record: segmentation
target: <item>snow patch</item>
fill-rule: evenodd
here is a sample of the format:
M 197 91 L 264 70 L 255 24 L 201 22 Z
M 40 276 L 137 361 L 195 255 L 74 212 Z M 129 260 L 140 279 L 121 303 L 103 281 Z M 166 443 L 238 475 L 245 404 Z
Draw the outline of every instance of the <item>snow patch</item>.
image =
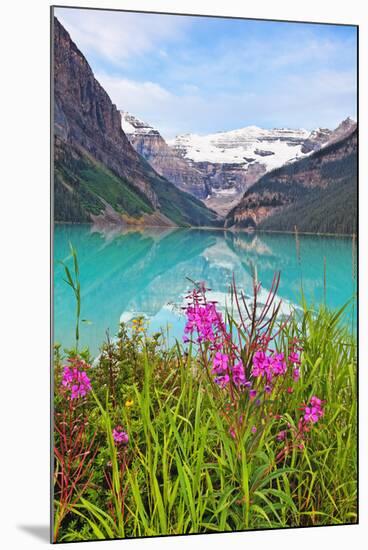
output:
M 132 115 L 126 111 L 120 111 L 121 117 L 121 126 L 124 133 L 129 134 L 138 134 L 145 135 L 154 132 L 156 132 L 152 126 L 145 122 Z
M 309 136 L 310 132 L 304 129 L 290 129 L 286 128 L 267 130 L 252 125 L 241 129 L 205 135 L 193 134 L 183 134 L 167 142 L 170 145 L 186 158 L 195 162 L 201 162 L 241 164 L 245 167 L 252 162 L 246 159 L 253 158 L 265 165 L 267 171 L 281 166 L 292 159 L 295 160 L 306 155 L 301 151 L 304 140 Z M 264 149 L 272 153 L 259 159 L 255 151 Z

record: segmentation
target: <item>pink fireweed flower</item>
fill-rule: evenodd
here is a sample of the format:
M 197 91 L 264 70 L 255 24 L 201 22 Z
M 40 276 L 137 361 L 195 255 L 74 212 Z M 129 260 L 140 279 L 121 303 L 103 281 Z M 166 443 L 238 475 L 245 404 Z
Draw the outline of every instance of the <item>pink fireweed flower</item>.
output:
M 277 376 L 285 374 L 287 370 L 287 366 L 285 361 L 284 358 L 284 354 L 282 353 L 278 353 L 280 354 L 275 354 L 272 358 L 272 369 L 273 375 Z
M 265 352 L 260 350 L 255 353 L 253 359 L 253 363 L 252 376 L 257 377 L 263 376 L 266 374 L 269 363 L 269 359 L 266 355 Z
M 113 430 L 112 432 L 113 438 L 116 444 L 127 444 L 129 440 L 129 436 L 128 435 L 123 429 L 121 426 L 116 426 Z
M 222 330 L 224 326 L 221 313 L 217 311 L 215 303 L 207 303 L 205 304 L 195 303 L 192 305 L 188 305 L 186 311 L 187 321 L 184 330 L 185 335 L 184 338 L 185 342 L 189 340 L 188 336 L 193 337 L 193 333 L 197 333 L 196 342 L 200 343 L 205 341 L 210 342 L 215 342 L 218 330 Z
M 289 354 L 288 358 L 291 363 L 295 364 L 300 365 L 300 362 L 301 363 L 299 354 L 294 351 L 293 351 Z
M 234 428 L 232 427 L 230 427 L 229 432 L 230 436 L 234 439 L 236 438 L 236 434 Z
M 318 420 L 319 419 L 318 410 L 316 407 L 306 407 L 305 410 L 304 418 L 306 422 L 311 422 L 316 423 Z
M 277 435 L 277 440 L 279 441 L 283 441 L 285 439 L 286 435 L 286 431 L 284 430 L 280 431 Z
M 213 374 L 221 374 L 228 371 L 229 356 L 218 351 L 215 355 L 213 362 L 213 366 L 212 371 Z
M 287 367 L 284 357 L 284 353 L 275 353 L 272 355 L 267 355 L 263 350 L 258 350 L 254 355 L 253 360 L 252 377 L 265 377 L 268 383 L 272 382 L 273 377 L 277 377 L 286 373 Z
M 90 392 L 92 388 L 90 380 L 85 371 L 80 371 L 77 367 L 73 367 L 65 366 L 63 370 L 62 385 L 65 389 L 71 391 L 70 398 L 75 399 L 86 396 Z
M 252 388 L 249 392 L 250 397 L 251 399 L 255 398 L 257 394 L 257 390 L 253 389 Z
M 226 375 L 216 377 L 214 378 L 214 382 L 222 388 L 223 388 L 229 383 L 230 379 L 229 375 L 228 374 L 224 374 Z
M 304 413 L 304 421 L 307 423 L 316 423 L 324 414 L 322 407 L 322 400 L 313 395 L 308 406 L 303 405 Z
M 252 426 L 251 431 L 254 435 L 257 431 L 257 427 L 256 426 Z
M 246 379 L 244 371 L 243 363 L 240 361 L 233 366 L 232 371 L 232 376 L 233 382 L 235 386 L 246 385 L 247 382 Z
M 321 409 L 322 405 L 322 400 L 316 397 L 317 396 L 312 396 L 310 400 L 310 404 L 313 406 L 318 408 Z

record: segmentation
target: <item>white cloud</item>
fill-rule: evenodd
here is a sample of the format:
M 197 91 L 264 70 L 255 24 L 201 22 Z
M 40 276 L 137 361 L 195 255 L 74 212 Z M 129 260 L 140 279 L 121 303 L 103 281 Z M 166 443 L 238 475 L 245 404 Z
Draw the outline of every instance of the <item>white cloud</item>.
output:
M 333 128 L 344 118 L 350 114 L 355 115 L 351 108 L 354 103 L 355 90 L 354 73 L 327 72 L 316 74 L 312 80 L 300 76 L 288 78 L 284 83 L 283 87 L 277 90 L 266 89 L 261 93 L 246 92 L 213 94 L 209 97 L 201 94 L 200 90 L 183 87 L 184 93 L 175 94 L 156 83 L 148 81 L 142 82 L 100 74 L 97 78 L 119 109 L 126 110 L 153 125 L 168 139 L 179 133 L 195 132 L 204 133 L 239 128 L 256 123 L 266 127 L 275 126 L 304 127 L 311 129 L 321 126 Z
M 65 9 L 57 8 L 56 14 L 96 70 L 96 76 L 119 109 L 128 111 L 157 127 L 165 137 L 170 138 L 179 133 L 193 132 L 204 133 L 239 128 L 253 124 L 266 127 L 281 126 L 313 128 L 323 126 L 332 128 L 348 115 L 356 116 L 356 79 L 354 63 L 354 39 L 320 36 L 314 32 L 295 30 L 295 40 L 264 36 L 264 40 L 245 35 L 211 42 L 211 48 L 198 46 L 191 34 L 191 25 L 198 31 L 191 19 L 182 17 L 131 13 Z M 153 69 L 144 78 L 144 66 Z M 93 56 L 97 56 L 101 62 L 97 63 Z
M 143 16 L 141 14 L 124 12 L 59 8 L 55 8 L 55 15 L 66 28 L 80 49 L 85 53 L 94 53 L 117 65 L 122 64 L 133 56 L 140 55 L 157 48 L 164 57 L 167 52 L 161 47 L 164 41 L 178 40 L 183 34 L 184 30 L 188 23 L 184 18 L 172 16 L 147 14 Z
M 113 102 L 121 109 L 130 111 L 134 114 L 138 110 L 144 105 L 166 102 L 172 100 L 173 95 L 158 84 L 150 81 L 140 82 L 118 77 L 101 74 L 97 74 L 96 78 L 108 93 Z

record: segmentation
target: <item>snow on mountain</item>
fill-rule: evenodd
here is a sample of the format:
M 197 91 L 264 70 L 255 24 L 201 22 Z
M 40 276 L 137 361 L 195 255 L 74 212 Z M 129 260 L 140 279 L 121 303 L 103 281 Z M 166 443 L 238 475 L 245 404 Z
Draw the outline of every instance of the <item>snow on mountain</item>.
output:
M 128 112 L 124 111 L 120 111 L 121 115 L 121 124 L 123 131 L 127 134 L 138 134 L 145 135 L 155 133 L 159 133 L 152 126 L 145 122 L 139 119 Z
M 156 128 L 125 111 L 121 111 L 122 119 L 122 129 L 137 152 L 146 158 L 156 171 L 181 189 L 190 193 L 204 201 L 207 206 L 222 215 L 226 215 L 239 201 L 243 194 L 266 173 L 307 156 L 346 135 L 353 130 L 356 124 L 350 117 L 346 119 L 334 130 L 319 128 L 314 130 L 282 128 L 264 129 L 253 125 L 234 130 L 203 135 L 193 133 L 178 135 L 173 139 L 165 141 Z
M 305 155 L 302 151 L 303 143 L 309 137 L 310 132 L 304 129 L 291 129 L 285 128 L 268 130 L 254 126 L 249 126 L 244 128 L 225 132 L 220 132 L 208 135 L 188 134 L 180 135 L 168 142 L 177 152 L 181 156 L 195 162 L 202 162 L 243 164 L 245 169 L 250 165 L 257 162 L 265 166 L 266 172 L 286 163 L 297 159 Z

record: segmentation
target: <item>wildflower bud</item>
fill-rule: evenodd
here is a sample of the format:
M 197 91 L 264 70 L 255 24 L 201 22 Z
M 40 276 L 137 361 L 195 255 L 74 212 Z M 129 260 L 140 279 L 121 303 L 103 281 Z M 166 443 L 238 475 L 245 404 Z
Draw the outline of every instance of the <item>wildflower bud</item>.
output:
M 128 435 L 123 429 L 121 426 L 116 426 L 113 430 L 112 432 L 113 438 L 116 444 L 119 445 L 120 443 L 125 444 L 127 444 L 129 440 L 129 436 Z
M 299 380 L 300 376 L 300 369 L 296 367 L 296 368 L 293 369 L 293 379 L 296 383 Z

